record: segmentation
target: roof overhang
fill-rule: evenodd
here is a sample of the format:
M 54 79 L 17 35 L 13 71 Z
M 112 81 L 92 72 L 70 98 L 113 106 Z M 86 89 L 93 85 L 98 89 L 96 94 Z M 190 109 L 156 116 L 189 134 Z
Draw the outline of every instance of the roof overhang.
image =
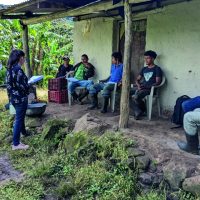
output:
M 23 3 L 12 6 L 5 9 L 0 10 L 0 19 L 18 19 L 22 20 L 22 23 L 26 25 L 30 24 L 34 24 L 50 20 L 67 17 L 72 17 L 76 20 L 80 20 L 92 18 L 97 17 L 112 17 L 117 16 L 123 18 L 124 13 L 123 12 L 123 0 L 55 0 L 30 0 Z M 168 5 L 183 2 L 189 0 L 128 0 L 132 5 L 132 9 L 134 13 L 138 13 L 164 7 Z

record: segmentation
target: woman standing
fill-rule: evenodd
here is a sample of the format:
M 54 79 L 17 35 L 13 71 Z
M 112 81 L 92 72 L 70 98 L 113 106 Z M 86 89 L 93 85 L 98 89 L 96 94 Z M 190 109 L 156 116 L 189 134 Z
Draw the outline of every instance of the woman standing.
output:
M 8 93 L 9 101 L 14 107 L 16 111 L 15 121 L 13 131 L 13 139 L 12 150 L 18 150 L 20 149 L 25 150 L 29 148 L 29 146 L 24 144 L 20 142 L 20 135 L 21 133 L 25 135 L 26 135 L 25 122 L 25 116 L 27 108 L 28 102 L 28 96 L 29 90 L 28 79 L 27 77 L 21 68 L 25 61 L 25 54 L 23 51 L 19 50 L 13 50 L 10 54 L 7 66 L 7 91 Z

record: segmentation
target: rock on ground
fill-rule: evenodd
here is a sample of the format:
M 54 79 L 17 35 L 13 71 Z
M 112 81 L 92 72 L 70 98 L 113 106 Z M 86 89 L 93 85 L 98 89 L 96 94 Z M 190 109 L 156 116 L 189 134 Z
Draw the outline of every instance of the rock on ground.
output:
M 200 195 L 200 176 L 194 176 L 196 177 L 187 178 L 184 180 L 183 185 L 182 184 L 184 190 L 192 193 L 198 195 Z
M 104 133 L 107 128 L 108 128 L 108 124 L 103 121 L 100 119 L 94 116 L 91 116 L 90 113 L 86 113 L 86 114 L 81 117 L 81 118 L 76 121 L 75 127 L 73 131 L 74 132 L 79 132 L 84 131 L 95 134 L 100 134 Z
M 189 166 L 185 163 L 177 162 L 174 160 L 170 162 L 168 162 L 170 163 L 163 168 L 164 176 L 165 180 L 167 180 L 170 185 L 171 189 L 176 190 L 177 190 L 181 187 L 181 183 L 183 182 L 185 178 L 190 177 L 193 172 L 194 172 L 195 168 L 193 166 Z

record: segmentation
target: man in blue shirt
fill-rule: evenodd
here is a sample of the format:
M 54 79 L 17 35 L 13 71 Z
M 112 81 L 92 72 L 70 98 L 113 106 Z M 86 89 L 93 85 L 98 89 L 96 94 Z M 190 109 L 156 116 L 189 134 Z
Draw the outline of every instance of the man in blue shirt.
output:
M 107 80 L 101 81 L 100 82 L 100 83 L 92 85 L 89 89 L 89 93 L 92 101 L 91 104 L 92 105 L 87 108 L 89 109 L 93 109 L 98 108 L 98 93 L 102 90 L 103 90 L 102 95 L 104 99 L 103 104 L 103 106 L 101 110 L 102 113 L 106 113 L 107 112 L 107 108 L 110 96 L 111 96 L 111 93 L 113 90 L 116 82 L 117 83 L 119 87 L 121 84 L 123 72 L 123 69 L 122 56 L 120 52 L 116 52 L 112 54 L 112 62 L 110 76 Z
M 151 91 L 151 87 L 154 86 L 158 85 L 161 83 L 162 79 L 162 71 L 160 67 L 154 64 L 154 60 L 155 60 L 157 56 L 156 52 L 149 50 L 144 53 L 144 58 L 146 65 L 146 67 L 143 67 L 141 71 L 136 80 L 137 89 L 133 92 L 135 95 L 133 107 L 134 111 L 135 119 L 138 120 L 141 115 L 145 110 L 145 105 L 143 100 L 145 96 L 149 95 Z

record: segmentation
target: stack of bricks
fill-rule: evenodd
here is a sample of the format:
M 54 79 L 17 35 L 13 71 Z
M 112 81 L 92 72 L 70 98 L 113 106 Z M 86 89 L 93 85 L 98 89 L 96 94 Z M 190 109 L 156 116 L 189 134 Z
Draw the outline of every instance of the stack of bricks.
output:
M 54 79 L 49 79 L 48 84 L 48 98 L 49 102 L 53 102 L 61 104 L 62 103 L 67 103 L 67 82 L 66 78 L 56 78 Z

